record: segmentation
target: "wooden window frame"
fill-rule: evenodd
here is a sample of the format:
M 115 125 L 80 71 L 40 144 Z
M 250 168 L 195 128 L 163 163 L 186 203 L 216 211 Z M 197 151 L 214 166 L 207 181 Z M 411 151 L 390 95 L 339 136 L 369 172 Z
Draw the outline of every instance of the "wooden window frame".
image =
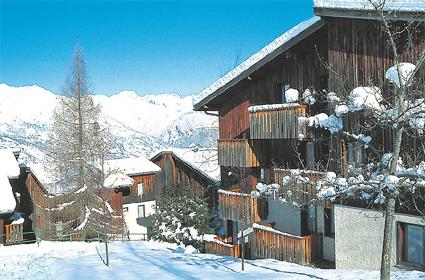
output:
M 140 205 L 139 204 L 137 209 L 138 211 L 138 218 L 145 218 L 146 216 L 146 208 L 144 204 Z M 142 217 L 141 215 L 140 217 L 140 209 L 143 209 L 142 213 L 143 213 Z
M 396 252 L 396 256 L 397 264 L 402 265 L 413 266 L 411 267 L 422 269 L 422 271 L 425 267 L 425 226 L 421 225 L 414 224 L 402 222 L 397 222 L 396 248 L 397 248 Z M 420 264 L 409 262 L 407 261 L 406 250 L 406 226 L 408 226 L 409 225 L 422 227 L 423 231 L 423 246 L 424 250 L 423 255 L 423 262 L 424 263 Z
M 141 197 L 143 197 L 144 193 L 144 185 L 143 181 L 139 181 L 139 183 L 137 185 L 137 195 Z M 141 188 L 141 193 L 140 191 Z

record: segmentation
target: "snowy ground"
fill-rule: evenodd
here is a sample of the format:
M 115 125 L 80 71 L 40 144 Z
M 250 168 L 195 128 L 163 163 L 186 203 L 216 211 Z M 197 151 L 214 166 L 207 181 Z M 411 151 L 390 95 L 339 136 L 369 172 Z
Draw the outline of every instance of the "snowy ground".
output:
M 230 258 L 204 254 L 191 254 L 171 244 L 160 244 L 153 242 L 124 242 L 117 242 L 110 244 L 110 267 L 104 266 L 100 257 L 104 252 L 104 245 L 99 243 L 67 242 L 58 243 L 50 242 L 42 242 L 38 248 L 36 244 L 0 247 L 0 279 L 151 279 L 279 279 L 378 279 L 378 272 L 365 271 L 329 270 L 315 269 L 273 260 L 265 260 L 247 261 L 245 273 L 240 271 L 240 260 Z M 393 279 L 425 279 L 425 273 L 413 271 L 414 272 L 397 272 L 393 274 Z

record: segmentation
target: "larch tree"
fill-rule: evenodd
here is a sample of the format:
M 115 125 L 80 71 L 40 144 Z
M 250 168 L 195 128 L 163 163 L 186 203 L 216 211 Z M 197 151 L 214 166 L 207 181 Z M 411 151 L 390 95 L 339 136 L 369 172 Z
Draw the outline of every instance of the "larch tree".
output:
M 112 154 L 112 138 L 107 128 L 99 122 L 99 115 L 101 111 L 100 105 L 95 104 L 88 82 L 88 77 L 84 58 L 81 47 L 77 45 L 74 51 L 72 64 L 61 94 L 58 98 L 58 103 L 54 112 L 51 134 L 47 146 L 48 167 L 56 180 L 56 185 L 66 193 L 72 203 L 66 203 L 61 210 L 72 213 L 66 222 L 70 224 L 69 229 L 89 232 L 93 234 L 105 234 L 105 232 L 117 232 L 115 220 L 120 218 L 115 215 L 107 200 L 112 188 L 105 187 L 105 181 L 111 171 L 105 169 L 105 159 Z

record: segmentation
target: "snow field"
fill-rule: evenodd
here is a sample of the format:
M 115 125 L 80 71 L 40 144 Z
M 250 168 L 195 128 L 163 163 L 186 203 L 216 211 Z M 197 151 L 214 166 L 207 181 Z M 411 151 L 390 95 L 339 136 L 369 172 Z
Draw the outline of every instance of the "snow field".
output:
M 30 279 L 34 280 L 45 279 L 150 279 L 251 279 L 345 279 L 379 279 L 379 271 L 363 271 L 319 269 L 273 260 L 253 260 L 246 261 L 246 270 L 242 273 L 240 259 L 204 254 L 196 254 L 191 247 L 184 248 L 175 244 L 138 241 L 110 243 L 110 267 L 105 266 L 100 257 L 104 257 L 104 244 L 95 242 L 91 243 L 79 242 L 46 242 L 42 241 L 39 247 L 35 244 L 8 246 L 0 247 L 0 279 Z M 416 271 L 403 272 L 399 271 L 393 273 L 393 279 L 425 279 L 425 273 Z

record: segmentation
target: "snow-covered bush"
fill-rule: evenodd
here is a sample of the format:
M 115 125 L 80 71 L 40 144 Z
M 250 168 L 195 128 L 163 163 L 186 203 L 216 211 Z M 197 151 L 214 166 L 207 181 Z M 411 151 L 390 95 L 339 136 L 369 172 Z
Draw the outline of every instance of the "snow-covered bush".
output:
M 211 233 L 211 229 L 209 227 L 209 216 L 208 205 L 204 198 L 196 195 L 189 190 L 183 190 L 175 193 L 171 192 L 165 193 L 162 197 L 157 200 L 157 205 L 155 214 L 153 215 L 154 223 L 152 230 L 152 238 L 156 240 L 175 243 L 182 243 L 187 246 L 191 245 L 199 249 L 202 245 L 202 238 L 203 234 Z

